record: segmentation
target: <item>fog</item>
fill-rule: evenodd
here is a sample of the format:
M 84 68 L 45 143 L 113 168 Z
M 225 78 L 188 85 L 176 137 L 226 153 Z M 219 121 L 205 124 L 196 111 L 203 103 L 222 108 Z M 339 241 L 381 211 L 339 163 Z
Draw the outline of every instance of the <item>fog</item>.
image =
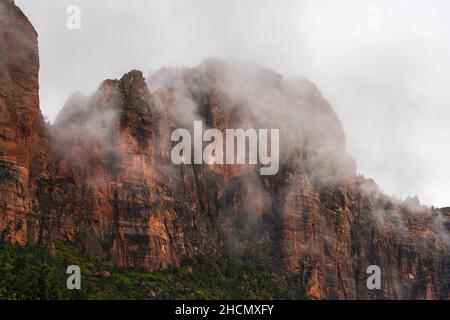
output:
M 402 197 L 418 195 L 425 204 L 440 206 L 450 205 L 450 151 L 447 140 L 450 136 L 450 91 L 447 87 L 450 82 L 450 2 L 443 0 L 329 1 L 273 0 L 154 0 L 95 0 L 15 0 L 35 26 L 39 34 L 41 65 L 41 107 L 45 116 L 52 122 L 72 92 L 81 91 L 87 94 L 94 92 L 101 81 L 107 78 L 118 78 L 131 69 L 140 69 L 146 74 L 165 66 L 195 66 L 208 56 L 259 64 L 289 77 L 303 76 L 314 82 L 333 107 L 341 120 L 347 136 L 349 154 L 356 158 L 359 173 L 375 179 L 386 193 Z M 66 26 L 68 5 L 77 4 L 81 10 L 81 30 L 69 30 Z

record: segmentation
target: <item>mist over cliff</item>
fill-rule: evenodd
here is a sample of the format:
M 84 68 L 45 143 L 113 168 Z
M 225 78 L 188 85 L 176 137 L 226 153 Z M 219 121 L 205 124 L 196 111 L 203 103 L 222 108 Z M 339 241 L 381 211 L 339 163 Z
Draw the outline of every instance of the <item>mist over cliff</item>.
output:
M 93 95 L 73 94 L 52 125 L 46 125 L 40 113 L 38 94 L 38 58 L 37 35 L 30 23 L 12 1 L 3 2 L 1 16 L 10 16 L 11 22 L 0 19 L 2 63 L 2 74 L 9 74 L 1 83 L 0 110 L 1 153 L 0 158 L 0 227 L 2 240 L 23 245 L 37 245 L 53 250 L 56 241 L 68 242 L 119 267 L 151 271 L 179 267 L 194 258 L 224 252 L 251 262 L 264 274 L 288 286 L 299 288 L 302 296 L 317 299 L 449 299 L 449 247 L 448 210 L 423 207 L 416 197 L 404 201 L 385 195 L 374 181 L 358 175 L 355 161 L 347 154 L 345 134 L 337 115 L 315 85 L 306 79 L 288 79 L 273 71 L 253 65 L 208 58 L 195 67 L 170 67 L 150 73 L 146 79 L 141 71 L 133 70 L 116 79 L 104 80 Z M 257 165 L 174 165 L 170 158 L 170 134 L 177 128 L 191 129 L 193 120 L 202 120 L 207 128 L 275 128 L 280 129 L 280 170 L 275 176 L 260 176 Z M 366 270 L 369 265 L 379 265 L 383 275 L 382 290 L 370 291 L 366 285 Z M 11 23 L 22 28 L 11 28 Z
M 183 256 L 192 257 L 212 251 L 229 250 L 238 256 L 248 254 L 249 250 L 261 251 L 267 273 L 281 270 L 289 277 L 300 277 L 298 285 L 304 288 L 306 295 L 316 298 L 360 298 L 364 297 L 405 298 L 419 297 L 436 298 L 446 296 L 449 239 L 446 225 L 447 217 L 438 210 L 422 206 L 416 197 L 403 201 L 384 195 L 373 181 L 357 175 L 355 161 L 347 155 L 344 131 L 334 111 L 315 86 L 305 79 L 288 80 L 275 72 L 258 67 L 208 58 L 197 67 L 162 69 L 151 74 L 146 82 L 140 71 L 132 71 L 119 80 L 106 80 L 90 99 L 71 99 L 59 116 L 52 130 L 54 145 L 60 156 L 55 164 L 59 167 L 59 178 L 88 188 L 90 196 L 82 194 L 71 210 L 93 217 L 87 239 L 79 239 L 83 245 L 101 255 L 109 256 L 120 265 L 152 269 L 181 263 Z M 274 176 L 261 177 L 255 165 L 173 165 L 169 155 L 171 147 L 170 133 L 180 127 L 191 129 L 194 120 L 202 120 L 207 127 L 224 131 L 228 128 L 280 128 L 280 172 Z M 372 264 L 380 265 L 386 276 L 384 291 L 374 296 L 365 289 L 365 269 Z M 427 284 L 427 293 L 420 293 L 418 276 L 422 272 L 442 274 Z M 87 196 L 92 199 L 86 212 L 82 208 Z
M 78 90 L 87 93 L 95 91 L 99 82 L 106 78 L 119 78 L 131 69 L 143 70 L 144 74 L 169 66 L 196 66 L 207 57 L 217 57 L 226 60 L 255 63 L 290 78 L 304 76 L 318 86 L 323 95 L 330 101 L 345 130 L 349 154 L 357 160 L 359 173 L 373 177 L 387 194 L 403 198 L 417 195 L 423 203 L 440 207 L 448 205 L 450 172 L 447 165 L 450 160 L 450 152 L 440 146 L 447 143 L 450 96 L 446 87 L 450 80 L 450 66 L 447 58 L 450 54 L 450 4 L 445 0 L 397 0 L 343 0 L 344 4 L 329 0 L 314 1 L 310 0 L 249 0 L 244 4 L 238 0 L 184 1 L 180 4 L 178 0 L 136 0 L 131 3 L 119 0 L 101 1 L 77 0 L 16 0 L 18 4 L 39 32 L 41 64 L 40 83 L 41 108 L 44 115 L 52 122 L 71 93 Z M 81 30 L 68 30 L 65 21 L 71 16 L 65 12 L 70 5 L 78 5 L 81 11 Z M 60 70 L 64 70 L 66 77 L 61 77 Z

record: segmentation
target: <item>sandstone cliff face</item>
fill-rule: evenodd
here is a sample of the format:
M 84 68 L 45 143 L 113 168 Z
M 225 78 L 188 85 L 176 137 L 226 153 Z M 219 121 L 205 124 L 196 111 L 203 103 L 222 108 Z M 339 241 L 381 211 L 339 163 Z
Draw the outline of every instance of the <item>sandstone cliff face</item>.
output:
M 38 205 L 34 194 L 37 177 L 45 173 L 46 155 L 47 150 L 46 129 L 39 107 L 39 89 L 38 78 L 39 64 L 37 34 L 32 25 L 19 9 L 15 6 L 13 1 L 1 1 L 0 6 L 0 149 L 0 230 L 9 229 L 8 235 L 4 234 L 9 240 L 23 244 L 36 242 L 38 233 L 34 207 Z
M 105 80 L 93 96 L 72 95 L 50 130 L 49 141 L 39 108 L 37 75 L 38 65 L 36 34 L 29 23 L 11 1 L 1 3 L 1 51 L 0 123 L 1 163 L 0 228 L 9 240 L 21 243 L 40 241 L 50 246 L 55 239 L 70 241 L 121 266 L 153 270 L 179 265 L 185 258 L 227 250 L 252 261 L 263 272 L 286 279 L 290 286 L 301 288 L 306 296 L 318 299 L 388 298 L 449 299 L 449 217 L 447 209 L 437 210 L 422 207 L 416 198 L 402 202 L 383 195 L 374 182 L 357 175 L 355 162 L 346 154 L 344 132 L 331 107 L 313 84 L 303 79 L 287 80 L 272 71 L 209 59 L 194 68 L 163 69 L 149 76 L 146 82 L 141 72 L 131 71 L 118 80 Z M 222 130 L 229 128 L 280 128 L 280 170 L 276 176 L 260 176 L 258 165 L 174 165 L 170 158 L 172 132 L 176 127 L 192 130 L 193 120 L 202 120 L 205 126 Z M 382 271 L 382 290 L 369 291 L 366 286 L 368 265 L 378 265 Z
M 92 98 L 85 98 L 73 96 L 59 116 L 53 128 L 52 141 L 56 163 L 55 179 L 63 187 L 52 191 L 61 204 L 67 205 L 62 217 L 66 222 L 58 226 L 59 233 L 57 237 L 79 242 L 88 249 L 111 260 L 120 266 L 143 268 L 153 270 L 179 264 L 183 257 L 199 254 L 214 244 L 214 233 L 207 228 L 208 218 L 205 211 L 200 210 L 192 173 L 184 173 L 181 168 L 169 168 L 168 154 L 163 152 L 160 145 L 157 120 L 152 112 L 155 108 L 141 72 L 132 71 L 119 80 L 106 80 Z M 70 189 L 76 192 L 66 193 L 67 181 L 71 184 Z M 60 210 L 53 208 L 54 216 L 62 215 Z

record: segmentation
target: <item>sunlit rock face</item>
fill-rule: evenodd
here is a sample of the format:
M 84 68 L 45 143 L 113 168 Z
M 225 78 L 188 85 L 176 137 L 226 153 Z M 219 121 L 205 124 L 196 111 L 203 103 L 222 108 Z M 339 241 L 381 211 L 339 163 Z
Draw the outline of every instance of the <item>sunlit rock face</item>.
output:
M 133 70 L 117 80 L 105 80 L 91 97 L 73 93 L 47 133 L 39 110 L 37 36 L 31 25 L 11 1 L 3 1 L 1 19 L 0 155 L 0 226 L 6 238 L 21 244 L 40 242 L 50 247 L 56 239 L 69 241 L 119 266 L 153 270 L 180 265 L 186 258 L 227 251 L 251 261 L 261 271 L 299 290 L 303 296 L 319 299 L 443 299 L 449 296 L 449 215 L 447 209 L 438 210 L 423 207 L 415 197 L 402 201 L 385 196 L 375 182 L 357 175 L 355 161 L 346 153 L 345 136 L 336 114 L 314 85 L 305 79 L 289 80 L 271 70 L 210 59 L 193 68 L 166 68 L 144 77 L 140 71 Z M 280 171 L 274 176 L 260 176 L 260 165 L 174 165 L 171 160 L 171 133 L 178 128 L 192 129 L 195 120 L 201 120 L 206 128 L 229 129 L 280 129 Z M 382 272 L 381 290 L 368 290 L 366 269 L 371 265 L 378 265 Z

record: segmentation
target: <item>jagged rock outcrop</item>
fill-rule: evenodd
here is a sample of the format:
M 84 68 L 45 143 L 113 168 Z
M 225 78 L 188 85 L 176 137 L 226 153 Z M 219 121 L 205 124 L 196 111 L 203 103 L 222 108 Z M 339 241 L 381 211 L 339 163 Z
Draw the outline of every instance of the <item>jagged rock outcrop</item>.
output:
M 150 93 L 140 71 L 130 71 L 121 80 L 106 80 L 92 98 L 73 96 L 56 120 L 52 134 L 57 175 L 53 179 L 63 186 L 53 196 L 68 207 L 62 218 L 65 222 L 58 226 L 59 237 L 79 242 L 91 251 L 109 258 L 120 266 L 137 267 L 153 270 L 179 264 L 183 257 L 199 254 L 215 244 L 214 233 L 207 228 L 208 218 L 205 211 L 200 210 L 192 173 L 183 173 L 179 168 L 166 168 L 169 164 L 167 155 L 159 148 L 157 120 L 152 112 L 154 108 Z M 58 208 L 53 208 L 54 216 L 62 215 Z M 66 181 L 70 181 L 70 194 L 66 192 Z M 168 160 L 162 165 L 161 158 Z
M 260 270 L 276 278 L 284 278 L 289 285 L 303 290 L 305 296 L 318 299 L 449 299 L 449 215 L 447 209 L 436 210 L 421 206 L 418 199 L 410 198 L 403 202 L 384 195 L 373 181 L 357 175 L 355 162 L 346 153 L 345 136 L 337 116 L 315 86 L 305 79 L 288 80 L 269 70 L 210 59 L 193 68 L 163 69 L 149 76 L 146 82 L 141 72 L 133 70 L 118 80 L 105 80 L 93 96 L 73 95 L 58 116 L 48 135 L 39 110 L 37 36 L 28 21 L 11 1 L 2 1 L 0 64 L 2 72 L 0 92 L 0 178 L 0 228 L 7 239 L 22 244 L 40 242 L 49 246 L 57 239 L 69 241 L 120 266 L 154 270 L 180 265 L 185 258 L 214 253 L 225 249 L 253 262 Z M 191 130 L 194 120 L 202 120 L 205 126 L 223 131 L 228 128 L 280 128 L 280 170 L 276 176 L 260 176 L 259 165 L 174 165 L 170 158 L 171 146 L 170 135 L 176 127 Z M 371 291 L 366 288 L 367 268 L 376 264 L 382 269 L 382 289 Z

